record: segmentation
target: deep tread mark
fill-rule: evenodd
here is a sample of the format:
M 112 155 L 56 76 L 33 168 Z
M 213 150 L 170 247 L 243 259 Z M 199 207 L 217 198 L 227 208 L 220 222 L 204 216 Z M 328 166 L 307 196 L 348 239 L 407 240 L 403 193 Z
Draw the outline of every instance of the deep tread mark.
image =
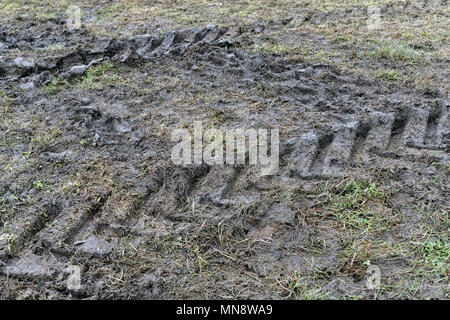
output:
M 109 198 L 111 194 L 110 192 L 105 195 L 97 197 L 91 204 L 89 209 L 83 213 L 83 214 L 77 222 L 71 226 L 69 230 L 65 234 L 63 242 L 70 243 L 76 236 L 81 229 L 101 211 L 108 198 Z
M 413 109 L 409 118 L 407 122 L 401 139 L 402 145 L 406 146 L 423 145 L 424 143 L 424 139 L 426 134 L 428 117 L 429 117 L 429 112 L 425 110 L 419 109 Z
M 387 148 L 390 142 L 392 135 L 395 118 L 394 114 L 388 113 L 375 112 L 371 116 L 370 125 L 372 129 L 370 131 L 363 150 L 367 152 L 363 155 L 367 158 L 367 154 L 375 150 L 383 150 Z
M 325 134 L 318 139 L 318 143 L 309 168 L 309 172 L 315 173 L 316 172 L 320 172 L 322 169 L 324 165 L 325 159 L 327 155 L 335 137 L 334 134 Z
M 426 130 L 426 134 L 424 140 L 424 146 L 439 147 L 441 143 L 442 144 L 441 138 L 438 132 L 438 131 L 442 118 L 445 117 L 441 109 L 436 109 L 438 110 L 434 110 L 429 114 L 427 122 Z
M 44 229 L 56 219 L 61 212 L 61 204 L 51 204 L 46 206 L 46 209 L 40 214 L 36 216 L 29 226 L 29 227 L 25 228 L 18 238 L 19 240 L 15 243 L 14 248 L 16 253 L 22 250 L 26 245 L 30 241 L 42 230 Z
M 323 163 L 323 168 L 322 172 L 326 174 L 333 175 L 340 171 L 347 163 L 351 157 L 352 148 L 354 147 L 356 136 L 356 131 L 357 123 L 351 123 L 344 126 L 335 134 L 332 144 L 329 146 L 328 151 Z
M 361 152 L 365 145 L 367 139 L 372 128 L 368 122 L 360 122 L 357 128 L 356 129 L 355 136 L 355 140 L 351 150 L 351 154 L 350 158 L 352 159 L 354 158 Z
M 395 119 L 391 128 L 391 134 L 390 145 L 394 146 L 398 145 L 401 139 L 405 129 L 407 122 L 407 118 L 400 114 L 395 117 Z

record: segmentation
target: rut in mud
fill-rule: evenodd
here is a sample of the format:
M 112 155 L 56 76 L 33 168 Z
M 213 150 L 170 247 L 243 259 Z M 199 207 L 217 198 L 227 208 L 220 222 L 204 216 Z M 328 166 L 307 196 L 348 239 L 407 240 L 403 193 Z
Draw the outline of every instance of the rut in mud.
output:
M 6 46 L 0 66 L 0 83 L 8 99 L 10 121 L 2 122 L 0 159 L 12 164 L 12 169 L 1 175 L 0 194 L 5 205 L 0 245 L 0 274 L 4 277 L 2 297 L 66 298 L 72 296 L 84 298 L 279 298 L 292 296 L 291 276 L 299 273 L 336 297 L 354 296 L 372 297 L 373 293 L 364 286 L 364 263 L 368 260 L 381 267 L 383 274 L 394 283 L 410 270 L 413 261 L 393 250 L 388 254 L 360 255 L 367 242 L 400 243 L 424 233 L 416 219 L 429 219 L 411 213 L 418 200 L 433 204 L 431 209 L 440 212 L 449 207 L 448 171 L 450 139 L 450 104 L 440 93 L 388 86 L 351 74 L 343 74 L 334 66 L 287 59 L 282 55 L 261 55 L 243 51 L 239 46 L 240 39 L 264 32 L 264 27 L 255 25 L 228 29 L 212 26 L 171 31 L 160 35 L 141 35 L 130 39 L 98 41 L 82 34 L 62 34 L 54 41 L 81 42 L 80 48 L 60 56 L 38 56 L 41 40 L 31 40 L 24 34 L 2 32 L 0 39 Z M 189 127 L 196 119 L 208 126 L 238 128 L 280 128 L 281 167 L 276 176 L 260 177 L 258 168 L 251 166 L 174 166 L 170 159 L 170 129 Z M 369 210 L 347 223 L 329 199 L 346 194 L 351 181 L 376 181 L 389 196 L 366 200 Z M 87 90 L 82 85 L 90 71 L 105 65 L 126 70 L 112 77 L 109 85 Z M 65 285 L 73 265 L 81 267 L 81 288 L 73 289 Z M 419 278 L 440 297 L 445 296 L 445 284 Z M 29 57 L 17 57 L 14 50 L 22 46 L 34 53 Z M 399 292 L 387 291 L 381 297 L 394 297 Z M 297 285 L 307 292 L 311 283 Z M 61 84 L 54 93 L 47 90 Z

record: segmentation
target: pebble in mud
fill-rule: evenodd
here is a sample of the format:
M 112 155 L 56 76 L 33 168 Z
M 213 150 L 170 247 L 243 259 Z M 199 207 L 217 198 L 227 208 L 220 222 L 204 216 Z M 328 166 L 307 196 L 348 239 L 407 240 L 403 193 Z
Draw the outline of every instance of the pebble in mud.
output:
M 35 86 L 33 82 L 29 82 L 19 85 L 20 89 L 27 91 L 32 90 L 36 87 Z
M 30 59 L 20 58 L 16 58 L 14 61 L 15 66 L 20 67 L 18 68 L 29 70 L 34 69 L 35 65 L 35 64 L 34 60 Z
M 221 39 L 216 42 L 216 44 L 217 46 L 222 47 L 232 47 L 234 45 L 234 41 L 231 39 Z
M 62 76 L 70 79 L 75 77 L 83 75 L 89 68 L 91 66 L 97 65 L 103 61 L 103 58 L 99 58 L 101 59 L 96 59 L 91 61 L 88 65 L 77 65 L 73 66 L 66 72 L 62 74 Z
M 77 66 L 73 66 L 69 71 L 64 74 L 65 77 L 70 78 L 71 78 L 82 75 L 85 73 L 89 66 L 85 65 L 79 65 Z

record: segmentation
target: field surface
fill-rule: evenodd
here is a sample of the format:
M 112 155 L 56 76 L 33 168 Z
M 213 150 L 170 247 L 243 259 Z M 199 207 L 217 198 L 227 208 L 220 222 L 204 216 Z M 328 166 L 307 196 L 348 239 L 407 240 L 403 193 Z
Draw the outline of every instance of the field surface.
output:
M 450 162 L 449 43 L 450 7 L 447 1 L 284 1 L 162 1 L 123 0 L 118 1 L 0 0 L 0 299 L 449 299 L 450 253 L 449 231 L 450 193 Z M 171 133 L 176 128 L 192 129 L 194 121 L 202 121 L 204 128 L 255 128 L 280 129 L 280 169 L 274 176 L 261 176 L 257 165 L 173 165 Z M 367 287 L 368 270 L 379 270 L 380 286 Z M 81 28 L 72 28 L 76 10 L 80 10 Z

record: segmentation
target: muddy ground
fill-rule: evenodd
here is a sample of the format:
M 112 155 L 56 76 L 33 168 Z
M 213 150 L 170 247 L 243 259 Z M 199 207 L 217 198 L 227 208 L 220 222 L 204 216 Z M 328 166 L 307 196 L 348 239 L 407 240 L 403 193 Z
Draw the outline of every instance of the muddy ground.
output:
M 349 21 L 366 21 L 367 5 L 350 1 L 335 7 L 327 2 L 254 1 L 221 6 L 222 11 L 212 10 L 209 2 L 173 2 L 93 1 L 81 2 L 83 26 L 77 30 L 67 29 L 66 1 L 0 1 L 0 171 L 0 299 L 340 299 L 449 299 L 450 109 L 448 98 L 448 47 L 441 23 L 449 20 L 447 1 L 403 2 L 379 1 L 386 21 L 401 14 L 420 19 L 419 30 L 409 27 L 414 44 L 393 40 L 386 47 L 375 49 L 359 33 L 343 32 Z M 263 128 L 280 130 L 280 170 L 274 176 L 261 176 L 258 166 L 174 165 L 171 160 L 171 131 L 177 128 L 190 128 L 197 119 L 207 128 Z M 381 286 L 372 290 L 366 286 L 367 270 L 373 266 L 381 268 Z M 79 285 L 73 278 L 79 270 L 81 277 Z M 382 30 L 370 37 L 380 38 Z M 263 18 L 264 10 L 273 14 Z M 423 38 L 412 37 L 418 31 Z

